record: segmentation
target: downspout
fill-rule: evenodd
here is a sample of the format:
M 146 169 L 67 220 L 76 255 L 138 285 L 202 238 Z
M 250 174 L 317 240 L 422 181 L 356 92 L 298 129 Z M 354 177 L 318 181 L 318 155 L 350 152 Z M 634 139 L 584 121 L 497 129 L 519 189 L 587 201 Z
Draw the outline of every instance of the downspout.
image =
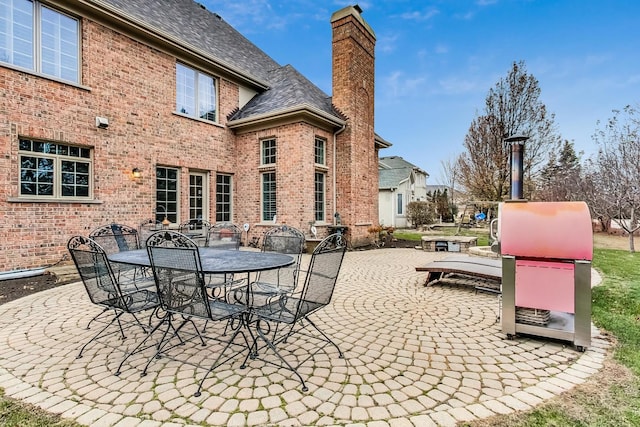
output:
M 337 225 L 335 213 L 337 212 L 337 178 L 336 174 L 337 170 L 336 164 L 337 156 L 337 136 L 343 132 L 346 128 L 346 121 L 340 129 L 333 133 L 333 202 L 334 210 L 333 221 L 333 225 Z

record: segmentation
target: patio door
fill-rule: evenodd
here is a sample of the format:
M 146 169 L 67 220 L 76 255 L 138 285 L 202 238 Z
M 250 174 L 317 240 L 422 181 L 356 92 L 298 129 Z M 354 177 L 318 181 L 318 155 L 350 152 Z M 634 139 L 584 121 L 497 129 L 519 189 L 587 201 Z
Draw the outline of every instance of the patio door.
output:
M 189 220 L 195 219 L 204 220 L 209 220 L 209 213 L 208 209 L 209 205 L 208 174 L 203 172 L 190 172 L 189 177 Z

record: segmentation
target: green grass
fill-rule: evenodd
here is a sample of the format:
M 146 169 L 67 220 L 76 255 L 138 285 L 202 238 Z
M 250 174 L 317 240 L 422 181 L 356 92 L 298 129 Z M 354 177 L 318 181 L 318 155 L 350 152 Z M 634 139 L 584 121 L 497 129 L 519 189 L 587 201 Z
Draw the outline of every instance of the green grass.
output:
M 594 322 L 600 327 L 612 333 L 618 340 L 618 346 L 615 353 L 615 358 L 623 364 L 633 370 L 634 374 L 640 378 L 640 254 L 617 250 L 595 250 L 594 265 L 605 277 L 603 285 L 593 289 L 592 295 L 593 299 L 592 309 Z
M 74 422 L 66 420 L 62 420 L 59 416 L 55 415 L 49 414 L 33 406 L 6 397 L 2 388 L 0 388 L 0 426 L 5 427 L 76 427 L 81 425 Z
M 466 228 L 462 227 L 458 235 L 463 236 L 471 236 L 478 237 L 477 246 L 489 246 L 490 242 L 489 232 L 488 229 L 482 228 Z M 394 232 L 394 237 L 398 239 L 411 240 L 419 241 L 424 233 L 421 233 L 415 230 L 407 229 L 399 229 Z M 435 233 L 444 236 L 451 236 L 456 235 L 458 228 L 454 226 L 448 227 L 437 227 Z

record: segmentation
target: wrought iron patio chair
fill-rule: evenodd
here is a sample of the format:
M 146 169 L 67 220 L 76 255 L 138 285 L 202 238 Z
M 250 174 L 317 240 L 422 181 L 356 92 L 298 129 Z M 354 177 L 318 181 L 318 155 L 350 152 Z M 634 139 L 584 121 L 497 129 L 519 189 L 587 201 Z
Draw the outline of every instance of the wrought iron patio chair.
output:
M 146 332 L 145 328 L 135 314 L 145 311 L 156 309 L 159 305 L 156 293 L 147 289 L 135 290 L 124 290 L 114 273 L 105 251 L 97 242 L 90 238 L 77 235 L 69 239 L 67 246 L 88 295 L 92 303 L 104 308 L 102 314 L 110 311 L 114 313 L 109 321 L 105 321 L 106 325 L 87 342 L 82 347 L 77 357 L 82 357 L 82 353 L 89 344 L 107 335 L 107 331 L 112 324 L 117 323 L 119 327 L 119 331 L 123 340 L 125 339 L 124 329 L 120 318 L 125 314 L 131 315 L 137 324 Z
M 237 225 L 228 222 L 212 224 L 209 230 L 206 246 L 223 250 L 239 250 L 242 236 L 242 231 Z M 223 297 L 221 289 L 234 281 L 233 274 L 209 274 L 207 277 L 207 285 L 211 290 L 212 296 Z
M 295 261 L 289 266 L 274 270 L 269 270 L 258 273 L 255 281 L 251 283 L 251 294 L 254 299 L 254 303 L 258 305 L 263 304 L 257 300 L 262 300 L 285 293 L 289 293 L 294 291 L 297 285 L 300 272 L 300 264 L 305 245 L 305 236 L 300 230 L 286 225 L 282 225 L 268 230 L 264 235 L 262 249 L 263 252 L 274 252 L 288 254 L 294 257 Z
M 217 248 L 215 249 L 238 250 L 241 244 L 242 230 L 236 225 L 232 223 L 216 223 L 210 227 L 208 235 L 207 246 Z
M 160 221 L 153 219 L 148 219 L 140 224 L 138 227 L 139 243 L 142 248 L 146 246 L 146 241 L 150 236 L 152 234 L 163 229 L 163 225 Z
M 195 396 L 199 396 L 203 383 L 211 371 L 230 358 L 223 359 L 224 354 L 233 343 L 238 335 L 242 335 L 244 342 L 243 349 L 249 349 L 249 343 L 241 327 L 244 320 L 242 316 L 249 312 L 246 306 L 227 303 L 222 300 L 209 298 L 206 291 L 205 282 L 197 244 L 180 233 L 173 231 L 164 231 L 152 235 L 147 242 L 147 249 L 158 291 L 161 306 L 167 313 L 163 321 L 167 326 L 155 355 L 150 358 L 141 375 L 145 375 L 151 362 L 174 347 L 170 342 L 177 337 L 180 345 L 184 342 L 178 334 L 186 324 L 192 324 L 203 345 L 204 341 L 194 322 L 194 318 L 209 321 L 226 321 L 230 319 L 236 319 L 233 335 L 224 342 L 224 347 L 201 380 Z M 177 318 L 182 318 L 180 324 L 176 325 Z M 172 329 L 174 334 L 168 334 Z
M 98 227 L 90 232 L 89 237 L 98 243 L 104 250 L 109 255 L 120 252 L 139 249 L 141 248 L 137 229 L 123 224 L 112 223 Z M 126 287 L 131 286 L 137 289 L 153 287 L 153 282 L 150 277 L 146 274 L 145 270 L 132 265 L 113 263 L 112 268 L 120 284 Z
M 192 241 L 189 237 L 178 232 L 167 230 L 160 230 L 150 235 L 145 242 L 145 246 L 148 250 L 148 245 L 171 248 L 184 248 L 197 247 L 196 243 Z M 171 318 L 166 318 L 171 314 L 165 313 L 161 320 L 151 331 L 143 341 L 138 344 L 121 362 L 117 370 L 116 375 L 120 375 L 123 364 L 127 359 L 141 350 L 147 348 L 143 346 L 150 337 L 165 324 L 168 328 L 163 332 L 162 337 L 157 345 L 159 350 L 167 335 L 172 331 L 175 336 L 180 340 L 180 344 L 184 342 L 175 328 Z M 159 291 L 156 279 L 152 272 L 150 272 L 156 290 L 159 294 Z M 200 335 L 195 324 L 191 322 L 196 330 L 196 335 Z M 166 310 L 164 306 L 160 303 L 160 308 Z M 200 337 L 203 345 L 205 341 Z M 144 374 L 146 374 L 147 363 Z
M 134 228 L 123 224 L 111 223 L 96 228 L 90 232 L 89 237 L 101 245 L 107 254 L 111 254 L 131 250 L 140 249 L 140 244 L 138 238 L 138 231 Z
M 257 331 L 251 351 L 247 357 L 257 357 L 258 347 L 258 340 L 264 342 L 266 346 L 274 352 L 280 362 L 278 366 L 291 370 L 301 382 L 303 391 L 308 391 L 306 384 L 298 370 L 300 366 L 330 344 L 336 348 L 340 358 L 345 357 L 339 347 L 311 320 L 310 315 L 330 304 L 347 246 L 344 236 L 337 234 L 332 234 L 321 241 L 313 252 L 301 291 L 293 294 L 281 294 L 279 298 L 270 300 L 268 304 L 261 307 L 253 307 L 252 312 Z M 285 349 L 280 345 L 298 334 L 321 341 L 313 353 L 306 342 L 303 347 L 295 349 L 290 355 L 296 358 L 296 362 L 289 362 L 280 352 Z M 307 329 L 309 325 L 318 333 L 311 334 Z M 278 332 L 273 332 L 280 326 L 284 326 Z M 309 351 L 306 357 L 301 353 Z
M 207 242 L 209 237 L 209 232 L 211 225 L 208 220 L 196 219 L 191 219 L 188 221 L 180 224 L 178 231 L 183 234 L 186 235 L 196 242 L 200 246 L 207 246 Z

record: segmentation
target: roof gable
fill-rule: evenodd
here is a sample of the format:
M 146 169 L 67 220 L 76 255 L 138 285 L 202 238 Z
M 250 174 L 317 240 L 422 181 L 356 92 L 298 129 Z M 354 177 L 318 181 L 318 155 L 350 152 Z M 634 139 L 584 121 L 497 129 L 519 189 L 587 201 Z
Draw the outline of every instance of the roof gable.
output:
M 421 173 L 427 176 L 429 175 L 427 173 L 399 156 L 379 157 L 379 189 L 391 189 L 396 188 L 406 180 L 415 180 L 415 173 Z

